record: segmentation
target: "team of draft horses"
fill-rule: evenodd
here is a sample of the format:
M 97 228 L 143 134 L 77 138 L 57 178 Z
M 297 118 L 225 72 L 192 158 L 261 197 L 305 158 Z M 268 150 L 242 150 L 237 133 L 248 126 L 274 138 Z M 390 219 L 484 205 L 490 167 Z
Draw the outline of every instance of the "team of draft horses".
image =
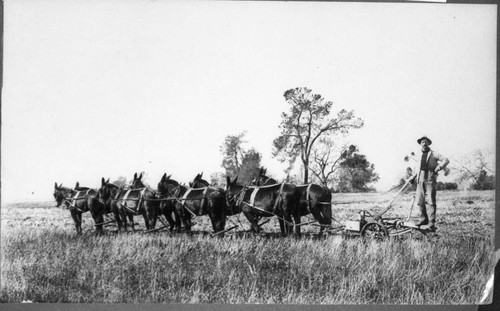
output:
M 187 186 L 183 185 L 164 174 L 161 179 L 156 190 L 143 184 L 141 175 L 134 174 L 134 178 L 130 186 L 120 187 L 102 178 L 100 189 L 80 187 L 78 181 L 74 189 L 55 184 L 54 197 L 59 208 L 63 202 L 71 213 L 78 234 L 82 233 L 82 213 L 89 211 L 94 219 L 97 234 L 102 234 L 104 225 L 115 221 L 119 231 L 127 231 L 128 221 L 134 231 L 133 216 L 143 215 L 147 232 L 168 228 L 172 231 L 183 231 L 190 232 L 193 218 L 208 214 L 215 235 L 235 228 L 225 229 L 227 217 L 243 213 L 250 223 L 252 231 L 258 233 L 262 225 L 269 220 L 258 223 L 262 218 L 277 217 L 282 235 L 290 234 L 294 227 L 298 235 L 302 225 L 312 223 L 319 227 L 320 233 L 331 225 L 331 194 L 329 190 L 317 184 L 294 185 L 290 183 L 280 182 L 266 176 L 266 169 L 260 168 L 258 176 L 248 185 L 238 184 L 237 176 L 232 180 L 228 175 L 225 189 L 211 185 L 198 174 Z M 300 223 L 300 217 L 312 214 L 315 220 L 307 223 Z M 104 215 L 113 214 L 114 220 L 104 222 Z M 155 229 L 157 219 L 164 225 Z M 168 225 L 162 220 L 161 215 L 168 221 Z

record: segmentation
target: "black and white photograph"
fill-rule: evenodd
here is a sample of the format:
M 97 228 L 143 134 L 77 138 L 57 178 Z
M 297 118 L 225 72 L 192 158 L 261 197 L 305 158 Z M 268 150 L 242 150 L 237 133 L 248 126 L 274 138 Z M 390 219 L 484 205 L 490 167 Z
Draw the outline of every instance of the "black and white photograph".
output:
M 497 4 L 468 4 L 384 2 L 85 0 L 3 1 L 3 75 L 1 117 L 0 303 L 155 304 L 299 306 L 323 305 L 478 305 L 491 303 L 495 252 Z

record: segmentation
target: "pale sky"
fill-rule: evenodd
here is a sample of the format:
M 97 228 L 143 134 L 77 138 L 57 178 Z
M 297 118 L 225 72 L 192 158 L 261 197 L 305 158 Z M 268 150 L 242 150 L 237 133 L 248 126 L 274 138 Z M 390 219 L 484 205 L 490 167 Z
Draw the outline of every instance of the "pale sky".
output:
M 207 179 L 211 173 L 222 171 L 219 147 L 227 136 L 247 131 L 248 148 L 255 147 L 263 156 L 263 163 L 274 178 L 284 178 L 284 165 L 271 157 L 272 142 L 279 134 L 280 113 L 289 109 L 282 93 L 291 88 L 306 87 L 334 102 L 333 111 L 352 110 L 365 121 L 365 126 L 346 137 L 373 163 L 381 179 L 374 187 L 382 191 L 397 182 L 407 165 L 401 159 L 410 152 L 419 150 L 416 139 L 425 134 L 433 140 L 433 148 L 446 156 L 458 158 L 477 148 L 495 150 L 496 24 L 497 5 L 302 2 L 154 1 L 18 1 L 6 0 L 4 15 L 4 68 L 2 101 L 1 182 L 2 202 L 42 200 L 51 200 L 55 181 L 72 188 L 77 180 L 82 186 L 98 187 L 102 177 L 114 179 L 122 175 L 130 179 L 135 172 L 147 171 L 149 183 L 155 187 L 165 171 L 180 182 L 187 182 L 202 170 Z

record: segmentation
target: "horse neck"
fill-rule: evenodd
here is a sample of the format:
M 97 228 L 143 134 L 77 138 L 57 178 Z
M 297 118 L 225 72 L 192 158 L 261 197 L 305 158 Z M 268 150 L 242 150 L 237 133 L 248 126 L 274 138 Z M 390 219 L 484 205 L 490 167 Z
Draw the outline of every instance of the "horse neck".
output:
M 229 188 L 230 193 L 231 191 L 233 195 L 235 195 L 239 193 L 240 193 L 245 190 L 246 187 L 248 189 L 249 187 L 238 184 L 234 184 L 233 186 L 232 184 L 232 188 L 233 189 Z
M 146 187 L 145 185 L 141 183 L 142 184 L 134 184 L 130 186 L 130 189 L 134 190 L 141 189 Z
M 105 186 L 109 189 L 110 197 L 108 198 L 113 199 L 115 196 L 116 198 L 117 193 L 120 191 L 120 187 L 117 186 L 113 184 L 108 184 Z
M 177 187 L 179 190 L 179 195 L 183 195 L 188 189 L 188 187 L 179 184 Z M 177 190 L 175 190 L 174 193 L 174 195 L 176 191 L 177 193 Z
M 180 186 L 180 184 L 176 181 L 172 180 L 168 180 L 171 182 L 167 183 L 166 182 L 161 186 L 166 190 L 163 192 L 159 191 L 159 189 L 158 188 L 158 192 L 163 195 L 173 195 L 173 192 L 174 194 L 176 188 Z M 173 191 L 170 191 L 169 188 L 172 187 Z
M 278 183 L 275 179 L 268 177 L 264 175 L 262 177 L 261 175 L 261 180 L 263 180 L 265 181 L 261 184 L 262 186 L 267 185 L 277 184 Z
M 194 182 L 192 188 L 204 188 L 209 187 L 209 186 L 208 182 L 204 181 L 196 181 L 198 182 Z
M 76 193 L 76 191 L 72 189 L 68 188 L 63 188 L 59 189 L 63 192 L 64 197 L 70 197 Z

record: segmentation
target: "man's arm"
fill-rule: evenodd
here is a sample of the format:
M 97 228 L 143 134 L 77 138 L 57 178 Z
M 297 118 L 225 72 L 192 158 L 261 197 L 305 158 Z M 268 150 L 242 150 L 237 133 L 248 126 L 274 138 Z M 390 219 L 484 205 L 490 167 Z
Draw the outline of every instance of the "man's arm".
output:
M 435 169 L 435 172 L 437 172 L 444 169 L 449 163 L 449 159 L 436 152 L 434 152 L 435 157 L 438 159 L 438 164 Z

